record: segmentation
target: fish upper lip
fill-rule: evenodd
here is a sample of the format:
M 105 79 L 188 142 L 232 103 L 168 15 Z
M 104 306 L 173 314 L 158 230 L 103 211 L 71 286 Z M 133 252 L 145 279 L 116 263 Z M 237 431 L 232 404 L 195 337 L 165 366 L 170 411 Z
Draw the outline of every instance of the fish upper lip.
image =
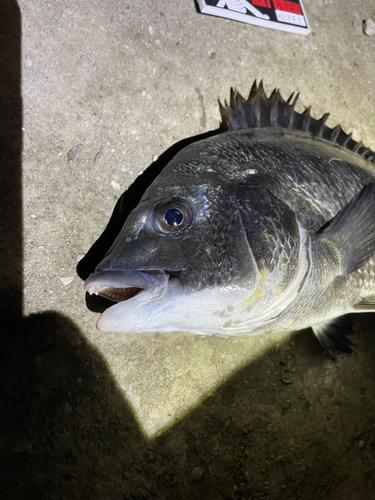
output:
M 108 298 L 114 302 L 120 302 L 130 300 L 136 296 L 149 292 L 152 296 L 156 294 L 166 287 L 172 276 L 167 272 L 162 271 L 126 270 L 112 271 L 99 271 L 91 274 L 84 283 L 84 290 L 91 295 L 99 295 Z

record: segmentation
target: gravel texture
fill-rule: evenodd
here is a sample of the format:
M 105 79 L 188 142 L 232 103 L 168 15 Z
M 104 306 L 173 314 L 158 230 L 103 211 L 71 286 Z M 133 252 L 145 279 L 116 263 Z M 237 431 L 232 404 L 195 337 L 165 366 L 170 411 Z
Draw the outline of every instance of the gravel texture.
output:
M 263 79 L 267 93 L 277 86 L 285 97 L 295 90 L 301 93 L 298 111 L 311 104 L 314 117 L 330 111 L 329 127 L 339 123 L 358 140 L 375 149 L 374 66 L 375 38 L 363 34 L 363 21 L 373 16 L 373 1 L 304 0 L 312 34 L 304 36 L 274 31 L 199 14 L 193 1 L 60 0 L 0 1 L 0 49 L 1 199 L 1 336 L 0 490 L 4 499 L 218 499 L 375 500 L 375 413 L 374 321 L 372 315 L 355 316 L 356 355 L 334 361 L 327 356 L 309 330 L 280 338 L 226 339 L 200 338 L 182 333 L 125 336 L 99 333 L 95 328 L 96 314 L 86 309 L 82 283 L 76 273 L 75 266 L 103 231 L 120 196 L 147 167 L 161 164 L 177 142 L 219 127 L 218 99 L 227 99 L 232 85 L 246 95 L 254 79 Z

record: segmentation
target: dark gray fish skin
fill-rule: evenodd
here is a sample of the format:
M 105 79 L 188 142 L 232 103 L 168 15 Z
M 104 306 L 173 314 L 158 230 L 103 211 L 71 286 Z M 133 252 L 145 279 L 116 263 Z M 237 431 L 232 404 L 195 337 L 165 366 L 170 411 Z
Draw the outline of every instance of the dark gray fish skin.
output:
M 365 186 L 375 182 L 375 167 L 371 151 L 356 143 L 340 129 L 327 129 L 324 116 L 320 121 L 294 112 L 294 106 L 286 103 L 274 93 L 267 99 L 261 85 L 246 101 L 234 94 L 235 109 L 227 107 L 225 112 L 232 130 L 188 146 L 171 161 L 145 193 L 138 207 L 132 212 L 108 254 L 95 270 L 100 273 L 132 270 L 159 276 L 169 275 L 169 282 L 158 288 L 158 296 L 146 301 L 146 291 L 107 310 L 100 319 L 99 327 L 106 331 L 172 331 L 178 329 L 200 334 L 221 335 L 252 335 L 273 331 L 292 330 L 322 324 L 331 319 L 356 310 L 354 305 L 375 294 L 375 263 L 371 256 L 375 249 L 370 242 L 375 221 L 370 218 L 364 230 L 363 240 L 367 245 L 360 268 L 344 269 L 342 263 L 355 258 L 345 253 L 352 251 L 340 241 L 345 240 L 345 224 L 340 223 L 340 236 L 317 232 L 357 196 Z M 191 216 L 186 227 L 164 233 L 155 222 L 158 212 L 179 203 L 186 206 Z M 106 294 L 93 274 L 86 289 L 92 292 Z M 132 302 L 142 304 L 136 309 L 146 320 L 134 320 L 129 311 Z M 354 222 L 348 216 L 348 235 L 352 236 Z M 372 191 L 369 187 L 365 202 L 372 203 Z M 367 311 L 374 308 L 371 297 L 366 303 Z M 349 211 L 361 215 L 363 207 Z M 320 339 L 324 329 L 319 328 Z
M 316 230 L 333 217 L 364 185 L 372 180 L 375 174 L 375 166 L 354 153 L 339 146 L 309 135 L 304 132 L 269 127 L 265 128 L 224 133 L 214 139 L 204 140 L 208 154 L 217 155 L 221 158 L 224 175 L 234 175 L 226 171 L 232 168 L 239 173 L 249 168 L 256 170 L 255 183 L 258 187 L 262 187 L 287 204 L 293 211 L 306 229 Z
M 267 186 L 266 178 L 258 182 L 260 164 L 255 160 L 249 160 L 250 151 L 256 152 L 259 146 L 256 136 L 253 132 L 249 136 L 237 137 L 238 133 L 229 132 L 213 139 L 207 139 L 186 148 L 174 158 L 159 176 L 157 180 L 146 192 L 140 204 L 129 218 L 111 250 L 110 257 L 98 266 L 98 270 L 129 269 L 155 269 L 155 262 L 159 269 L 181 272 L 179 278 L 184 285 L 198 289 L 223 284 L 229 285 L 233 280 L 241 279 L 245 282 L 254 278 L 249 255 L 249 245 L 258 267 L 272 273 L 283 253 L 292 261 L 297 258 L 299 249 L 299 233 L 294 213 L 284 201 L 274 196 Z M 173 199 L 187 199 L 196 217 L 190 229 L 174 237 L 156 232 L 153 222 L 153 214 L 158 205 Z M 237 154 L 236 145 L 242 147 L 242 154 Z

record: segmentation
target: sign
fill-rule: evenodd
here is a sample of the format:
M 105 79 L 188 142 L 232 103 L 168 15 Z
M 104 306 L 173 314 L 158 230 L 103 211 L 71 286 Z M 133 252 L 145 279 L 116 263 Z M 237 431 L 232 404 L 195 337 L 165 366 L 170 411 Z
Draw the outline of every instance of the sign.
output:
M 303 8 L 301 0 L 197 0 L 202 13 L 223 17 L 268 28 L 286 31 L 298 34 L 309 34 L 310 30 L 307 18 Z

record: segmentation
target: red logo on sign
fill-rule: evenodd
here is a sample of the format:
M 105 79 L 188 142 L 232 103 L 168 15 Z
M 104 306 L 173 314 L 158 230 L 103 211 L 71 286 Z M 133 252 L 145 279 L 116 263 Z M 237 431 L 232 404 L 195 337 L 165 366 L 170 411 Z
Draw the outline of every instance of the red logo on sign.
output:
M 283 0 L 272 0 L 274 5 L 275 9 L 295 14 L 302 15 L 302 11 L 300 5 L 291 1 Z
M 271 5 L 270 0 L 252 0 L 252 4 L 255 6 L 265 7 L 267 8 L 271 8 Z

